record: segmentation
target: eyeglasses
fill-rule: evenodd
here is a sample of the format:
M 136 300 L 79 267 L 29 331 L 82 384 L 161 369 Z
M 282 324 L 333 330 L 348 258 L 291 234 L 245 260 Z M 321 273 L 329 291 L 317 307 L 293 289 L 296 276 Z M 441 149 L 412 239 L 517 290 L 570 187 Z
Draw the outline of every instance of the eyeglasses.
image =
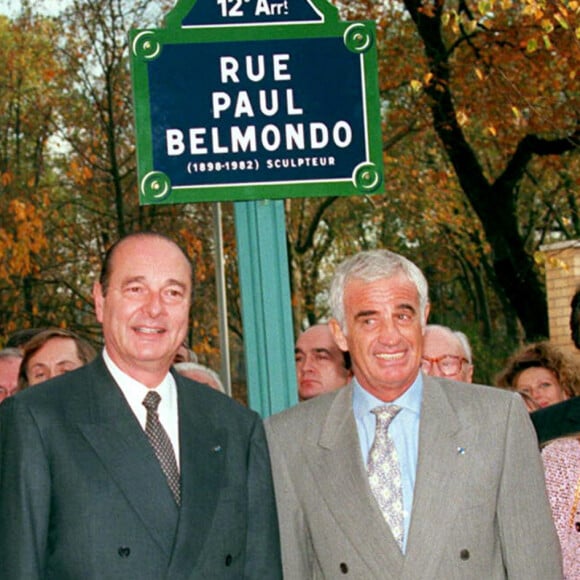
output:
M 466 358 L 454 355 L 443 355 L 443 356 L 431 358 L 432 357 L 422 357 L 421 362 L 421 367 L 424 372 L 429 373 L 433 364 L 436 364 L 438 369 L 445 376 L 451 376 L 457 374 L 461 371 L 462 365 L 469 362 Z

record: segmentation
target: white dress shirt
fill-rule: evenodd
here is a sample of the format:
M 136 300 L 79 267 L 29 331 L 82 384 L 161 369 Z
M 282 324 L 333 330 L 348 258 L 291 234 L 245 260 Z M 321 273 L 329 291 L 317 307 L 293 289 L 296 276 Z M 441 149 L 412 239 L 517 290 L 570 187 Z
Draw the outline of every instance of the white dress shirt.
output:
M 177 390 L 174 377 L 169 372 L 160 384 L 153 389 L 160 395 L 161 399 L 158 409 L 159 418 L 173 446 L 178 468 L 180 465 Z M 112 361 L 105 348 L 102 353 L 105 364 L 125 397 L 130 407 L 144 431 L 145 429 L 147 412 L 142 403 L 146 395 L 151 389 L 126 374 Z

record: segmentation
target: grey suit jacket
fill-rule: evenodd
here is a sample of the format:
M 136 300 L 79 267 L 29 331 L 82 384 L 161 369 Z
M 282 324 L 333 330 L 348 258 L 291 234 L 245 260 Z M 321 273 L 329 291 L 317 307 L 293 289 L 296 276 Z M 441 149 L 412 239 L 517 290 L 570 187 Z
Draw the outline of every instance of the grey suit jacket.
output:
M 163 474 L 145 434 L 100 357 L 86 367 L 20 393 L 0 406 L 0 577 L 4 580 L 184 580 L 200 579 L 281 578 L 278 529 L 267 446 L 260 417 L 219 393 L 177 375 L 182 500 L 180 509 L 175 505 Z
M 266 427 L 271 452 L 281 532 L 284 574 L 287 580 L 330 579 L 341 578 L 395 580 L 498 580 L 503 579 L 556 580 L 562 577 L 559 547 L 546 497 L 542 468 L 533 429 L 524 406 L 516 395 L 488 387 L 469 385 L 425 377 L 419 439 L 419 453 L 412 514 L 406 554 L 402 555 L 372 495 L 363 462 L 352 409 L 352 386 L 301 404 L 267 420 Z

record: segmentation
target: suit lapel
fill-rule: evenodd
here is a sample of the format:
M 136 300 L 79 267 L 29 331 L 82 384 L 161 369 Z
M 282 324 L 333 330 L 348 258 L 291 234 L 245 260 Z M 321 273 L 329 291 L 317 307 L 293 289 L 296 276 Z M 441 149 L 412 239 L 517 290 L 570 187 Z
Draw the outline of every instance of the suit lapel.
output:
M 419 453 L 411 523 L 408 538 L 403 579 L 414 580 L 419 570 L 423 578 L 435 577 L 439 563 L 432 554 L 443 554 L 450 526 L 454 520 L 453 514 L 457 507 L 457 502 L 453 502 L 452 498 L 461 493 L 465 480 L 459 475 L 462 445 L 466 444 L 466 434 L 448 398 L 448 394 L 439 383 L 424 375 L 424 390 L 420 421 L 419 444 Z
M 123 395 L 106 368 L 100 357 L 91 366 L 88 401 L 89 417 L 77 425 L 125 497 L 128 503 L 137 514 L 150 534 L 168 556 L 170 556 L 177 522 L 178 511 L 164 476 L 146 436 L 126 401 Z
M 305 451 L 309 468 L 324 500 L 344 535 L 351 539 L 351 543 L 376 577 L 387 579 L 399 577 L 400 568 L 392 564 L 399 561 L 402 566 L 403 557 L 378 507 L 370 489 L 361 453 L 352 407 L 352 388 L 348 387 L 338 391 L 330 409 L 318 442 Z
M 228 430 L 217 425 L 201 410 L 207 407 L 200 403 L 200 392 L 194 386 L 184 383 L 180 376 L 175 375 L 177 385 L 179 408 L 179 423 L 182 499 L 177 534 L 168 578 L 180 578 L 180 571 L 193 569 L 199 557 L 209 533 L 220 494 L 225 483 L 224 467 L 228 451 Z

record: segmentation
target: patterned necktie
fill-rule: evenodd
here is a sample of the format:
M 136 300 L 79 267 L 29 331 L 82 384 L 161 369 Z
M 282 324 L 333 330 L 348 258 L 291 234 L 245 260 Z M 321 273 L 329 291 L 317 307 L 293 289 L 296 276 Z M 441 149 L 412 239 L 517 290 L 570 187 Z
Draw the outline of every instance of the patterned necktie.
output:
M 386 521 L 389 525 L 395 539 L 402 550 L 404 532 L 402 490 L 401 474 L 397 452 L 393 441 L 388 432 L 389 427 L 391 422 L 402 408 L 396 405 L 374 407 L 372 412 L 376 417 L 375 439 L 369 453 L 367 467 L 370 486 Z
M 145 397 L 142 403 L 147 410 L 147 414 L 145 432 L 149 439 L 162 470 L 165 475 L 170 489 L 178 506 L 180 503 L 180 477 L 173 447 L 167 433 L 160 422 L 157 409 L 161 399 L 160 395 L 154 391 L 149 391 Z

